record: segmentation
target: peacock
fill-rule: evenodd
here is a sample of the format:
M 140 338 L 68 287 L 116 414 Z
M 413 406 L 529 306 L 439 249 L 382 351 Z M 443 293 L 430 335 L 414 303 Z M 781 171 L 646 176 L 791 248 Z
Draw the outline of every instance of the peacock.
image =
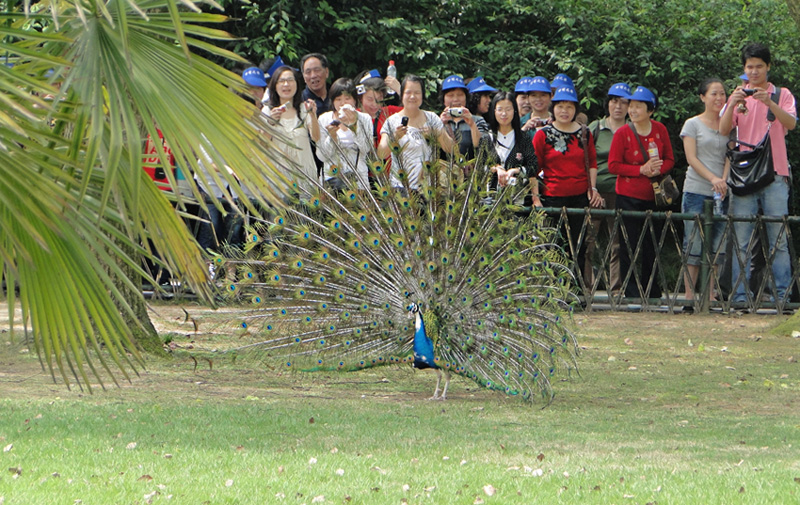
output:
M 334 190 L 317 183 L 247 230 L 246 244 L 242 252 L 214 258 L 223 272 L 225 262 L 235 265 L 235 279 L 224 281 L 228 307 L 222 312 L 225 327 L 248 341 L 235 352 L 252 352 L 291 371 L 355 371 L 378 366 L 394 365 L 436 370 L 438 380 L 432 399 L 445 400 L 452 373 L 470 379 L 485 388 L 529 400 L 541 396 L 547 404 L 553 399 L 552 379 L 560 368 L 577 369 L 578 344 L 571 327 L 571 312 L 575 304 L 574 279 L 563 250 L 556 245 L 558 232 L 547 225 L 543 213 L 529 213 L 514 204 L 519 189 L 515 186 L 490 191 L 490 173 L 475 164 L 459 166 L 450 160 L 426 161 L 410 183 L 409 171 L 398 162 L 389 169 L 383 162 L 370 162 L 374 178 L 365 192 L 354 180 Z

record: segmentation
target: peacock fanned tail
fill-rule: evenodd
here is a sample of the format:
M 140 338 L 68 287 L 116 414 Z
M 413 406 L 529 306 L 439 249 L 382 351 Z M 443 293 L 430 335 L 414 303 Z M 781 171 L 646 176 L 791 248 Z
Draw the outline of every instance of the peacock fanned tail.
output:
M 555 245 L 555 231 L 545 225 L 545 215 L 535 212 L 526 217 L 513 203 L 515 187 L 487 192 L 488 174 L 480 170 L 468 171 L 441 161 L 425 165 L 418 190 L 411 189 L 402 166 L 393 167 L 405 188 L 392 188 L 385 165 L 375 163 L 372 168 L 376 174 L 373 191 L 360 191 L 354 186 L 336 194 L 315 184 L 313 192 L 300 196 L 301 203 L 277 210 L 269 220 L 248 230 L 248 243 L 242 256 L 231 261 L 236 267 L 236 281 L 226 285 L 229 307 L 221 310 L 237 333 L 251 342 L 236 351 L 252 351 L 287 368 L 306 371 L 329 370 L 351 371 L 379 365 L 413 363 L 414 320 L 407 313 L 410 301 L 420 305 L 428 334 L 434 342 L 436 366 L 471 379 L 487 388 L 531 400 L 540 394 L 549 402 L 553 397 L 552 378 L 562 367 L 576 368 L 577 342 L 570 328 L 573 280 L 562 249 Z

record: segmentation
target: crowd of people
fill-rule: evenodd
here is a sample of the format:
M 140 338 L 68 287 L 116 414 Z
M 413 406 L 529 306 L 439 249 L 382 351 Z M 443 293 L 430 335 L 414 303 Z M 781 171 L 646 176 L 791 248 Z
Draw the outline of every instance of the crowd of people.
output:
M 581 99 L 568 75 L 524 77 L 507 90 L 491 87 L 481 75 L 468 80 L 454 74 L 443 79 L 438 99 L 440 111 L 424 110 L 426 85 L 420 77 L 407 74 L 400 82 L 393 76 L 384 77 L 375 69 L 351 78 L 338 78 L 328 88 L 329 62 L 322 53 L 304 55 L 297 70 L 277 59 L 266 72 L 255 66 L 244 71 L 243 79 L 250 85 L 254 102 L 271 124 L 281 153 L 300 169 L 294 174 L 296 189 L 319 183 L 332 190 L 355 186 L 366 191 L 373 185 L 370 161 L 389 160 L 392 185 L 407 192 L 418 189 L 423 165 L 448 152 L 468 164 L 481 152 L 485 153 L 484 169 L 491 172 L 489 190 L 518 185 L 520 206 L 619 209 L 625 211 L 655 211 L 659 180 L 676 167 L 667 127 L 652 118 L 659 100 L 650 89 L 612 82 L 604 100 L 604 116 L 590 121 L 581 110 Z M 787 214 L 790 172 L 784 136 L 796 125 L 796 107 L 792 92 L 769 83 L 770 50 L 761 44 L 751 44 L 742 49 L 743 82 L 728 95 L 720 78 L 708 78 L 696 90 L 704 111 L 688 119 L 680 133 L 688 164 L 682 198 L 682 212 L 700 214 L 706 200 L 718 201 L 714 212 L 747 215 L 783 216 Z M 660 298 L 662 294 L 656 262 L 658 229 L 642 234 L 646 218 L 623 216 L 621 229 L 614 233 L 614 217 L 593 218 L 582 241 L 577 238 L 583 227 L 584 215 L 569 216 L 569 250 L 587 287 L 595 284 L 596 269 L 591 263 L 599 231 L 606 230 L 612 239 L 606 286 L 610 293 L 635 298 Z M 769 134 L 775 178 L 771 184 L 745 197 L 729 192 L 726 153 L 731 139 L 756 145 Z M 774 280 L 772 296 L 785 300 L 790 287 L 791 271 L 786 234 L 780 234 L 780 223 L 768 223 L 767 227 Z M 745 301 L 754 296 L 749 292 L 752 222 L 735 223 L 736 244 L 745 262 L 733 261 L 733 301 Z M 685 277 L 686 298 L 693 299 L 701 261 L 701 239 L 693 221 L 686 222 L 683 246 L 689 259 Z M 723 226 L 721 222 L 714 225 L 713 246 L 718 263 L 724 260 Z M 641 234 L 641 253 L 631 255 Z M 631 273 L 640 268 L 639 283 Z

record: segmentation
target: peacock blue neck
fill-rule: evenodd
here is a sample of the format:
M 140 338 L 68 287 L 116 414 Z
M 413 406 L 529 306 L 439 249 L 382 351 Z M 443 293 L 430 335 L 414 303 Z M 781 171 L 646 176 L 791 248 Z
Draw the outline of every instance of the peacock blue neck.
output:
M 414 351 L 414 368 L 439 368 L 434 362 L 434 347 L 433 342 L 427 335 L 423 319 L 420 311 L 415 312 L 415 329 L 413 349 Z

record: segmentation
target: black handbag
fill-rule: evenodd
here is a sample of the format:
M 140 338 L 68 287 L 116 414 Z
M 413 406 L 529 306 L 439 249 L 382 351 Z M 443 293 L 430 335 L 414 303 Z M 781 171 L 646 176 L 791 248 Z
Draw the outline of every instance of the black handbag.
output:
M 775 174 L 772 157 L 770 134 L 770 129 L 775 117 L 770 109 L 767 115 L 768 126 L 766 134 L 759 144 L 753 145 L 738 140 L 734 141 L 729 141 L 726 155 L 730 162 L 730 168 L 727 183 L 734 195 L 741 196 L 752 194 L 766 187 L 775 180 Z M 771 97 L 773 102 L 778 103 L 782 89 L 778 87 Z M 751 149 L 746 151 L 740 150 L 740 146 L 745 146 Z
M 740 141 L 730 141 L 728 145 L 727 156 L 730 161 L 730 168 L 727 183 L 734 195 L 739 196 L 746 196 L 765 188 L 775 180 L 775 173 L 773 165 L 769 128 L 766 134 L 759 144 L 753 145 Z M 743 145 L 752 149 L 743 151 L 739 148 Z

